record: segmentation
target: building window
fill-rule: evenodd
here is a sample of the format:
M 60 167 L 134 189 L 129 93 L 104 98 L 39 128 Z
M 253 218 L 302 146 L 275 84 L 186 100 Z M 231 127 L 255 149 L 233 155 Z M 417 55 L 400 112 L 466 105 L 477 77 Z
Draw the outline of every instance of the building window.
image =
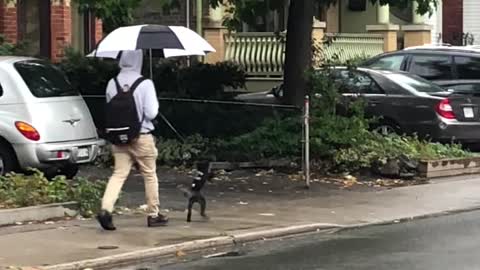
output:
M 24 42 L 26 49 L 26 53 L 30 55 L 49 58 L 51 54 L 51 31 L 50 18 L 51 14 L 50 9 L 50 0 L 18 0 L 17 5 L 17 9 L 18 17 L 17 21 L 18 25 L 18 36 L 20 41 Z

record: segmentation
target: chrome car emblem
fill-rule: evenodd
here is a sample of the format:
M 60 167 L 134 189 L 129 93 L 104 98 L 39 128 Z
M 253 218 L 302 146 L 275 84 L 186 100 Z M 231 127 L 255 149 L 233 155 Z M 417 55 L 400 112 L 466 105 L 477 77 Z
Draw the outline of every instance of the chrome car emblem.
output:
M 62 122 L 68 123 L 73 126 L 74 126 L 82 119 L 67 119 L 69 120 L 65 120 Z

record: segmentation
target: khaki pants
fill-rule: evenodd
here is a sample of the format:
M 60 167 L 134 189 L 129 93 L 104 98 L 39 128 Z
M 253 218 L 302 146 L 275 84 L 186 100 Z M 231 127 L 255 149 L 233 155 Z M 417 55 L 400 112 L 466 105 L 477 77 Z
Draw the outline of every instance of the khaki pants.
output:
M 134 162 L 138 164 L 140 172 L 143 176 L 145 185 L 146 202 L 148 207 L 147 212 L 149 216 L 157 216 L 159 212 L 159 203 L 158 180 L 156 172 L 156 161 L 158 154 L 155 144 L 154 137 L 151 135 L 141 135 L 138 140 L 131 144 L 126 146 L 113 146 L 112 150 L 115 162 L 113 174 L 109 180 L 106 189 L 102 202 L 102 209 L 111 213 L 114 209 L 114 206 L 124 183 L 129 175 Z

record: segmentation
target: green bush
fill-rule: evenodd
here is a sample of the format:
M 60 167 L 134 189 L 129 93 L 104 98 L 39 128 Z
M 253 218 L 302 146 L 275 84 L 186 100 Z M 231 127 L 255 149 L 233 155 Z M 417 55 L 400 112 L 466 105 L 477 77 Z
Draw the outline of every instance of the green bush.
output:
M 70 48 L 65 49 L 65 57 L 58 65 L 63 70 L 74 87 L 84 95 L 104 95 L 108 81 L 113 77 L 117 75 L 119 71 L 118 65 L 115 60 L 109 59 L 104 59 L 85 57 L 82 53 L 77 52 Z
M 10 43 L 6 41 L 4 36 L 0 34 L 0 55 L 25 55 L 26 43 L 22 42 L 20 42 L 16 44 Z
M 4 207 L 11 208 L 32 206 L 44 204 L 57 203 L 75 201 L 79 202 L 80 214 L 84 216 L 90 216 L 98 210 L 100 201 L 106 186 L 105 181 L 90 181 L 82 178 L 78 178 L 73 180 L 67 180 L 65 177 L 59 176 L 50 181 L 47 180 L 43 173 L 37 170 L 32 170 L 32 174 L 17 174 L 13 173 L 0 177 L 0 204 Z
M 236 88 L 243 87 L 245 83 L 245 73 L 240 66 L 230 62 L 224 62 L 213 64 L 196 63 L 191 66 L 184 66 L 180 60 L 162 59 L 154 62 L 153 69 L 153 80 L 156 86 L 159 96 L 191 98 L 222 98 L 226 95 L 223 88 L 229 87 Z M 119 69 L 117 61 L 113 59 L 103 59 L 91 57 L 86 57 L 81 53 L 67 48 L 65 52 L 65 58 L 58 64 L 64 71 L 71 82 L 82 94 L 89 95 L 104 95 L 108 81 L 119 73 Z M 149 77 L 149 60 L 145 58 L 143 70 L 144 76 Z
M 200 135 L 194 135 L 186 138 L 185 137 L 185 141 L 180 141 L 176 139 L 165 139 L 160 137 L 157 141 L 158 157 L 158 163 L 166 165 L 181 165 L 190 164 L 195 161 L 202 159 L 209 158 L 208 155 L 214 152 L 216 145 L 216 141 L 201 137 Z M 215 159 L 211 156 L 210 159 Z

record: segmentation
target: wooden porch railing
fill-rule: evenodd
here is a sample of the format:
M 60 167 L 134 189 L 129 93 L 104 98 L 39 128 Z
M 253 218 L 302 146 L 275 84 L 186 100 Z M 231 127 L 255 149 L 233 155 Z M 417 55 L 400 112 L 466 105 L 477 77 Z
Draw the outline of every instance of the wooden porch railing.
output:
M 233 61 L 242 65 L 249 76 L 270 77 L 281 77 L 283 74 L 283 69 L 285 57 L 285 33 L 278 34 L 266 32 L 247 32 L 245 33 L 236 33 L 226 34 L 224 38 L 225 44 L 225 60 Z M 337 34 L 327 34 L 325 35 L 330 42 L 324 48 L 323 53 L 324 59 L 344 61 L 360 57 L 368 57 L 383 53 L 383 36 L 375 34 L 352 34 L 341 33 Z
M 225 56 L 225 60 L 230 60 L 243 65 L 249 75 L 266 76 L 282 76 L 283 72 L 284 60 L 285 42 L 281 40 L 284 39 L 285 35 L 276 35 L 275 33 L 263 32 L 248 32 L 246 33 L 238 33 L 226 34 L 224 39 L 226 44 Z
M 384 52 L 384 39 L 382 34 L 362 34 L 340 33 L 335 34 L 327 33 L 325 36 L 328 44 L 323 48 L 324 59 L 343 62 L 357 58 L 362 57 L 362 58 L 375 56 Z

